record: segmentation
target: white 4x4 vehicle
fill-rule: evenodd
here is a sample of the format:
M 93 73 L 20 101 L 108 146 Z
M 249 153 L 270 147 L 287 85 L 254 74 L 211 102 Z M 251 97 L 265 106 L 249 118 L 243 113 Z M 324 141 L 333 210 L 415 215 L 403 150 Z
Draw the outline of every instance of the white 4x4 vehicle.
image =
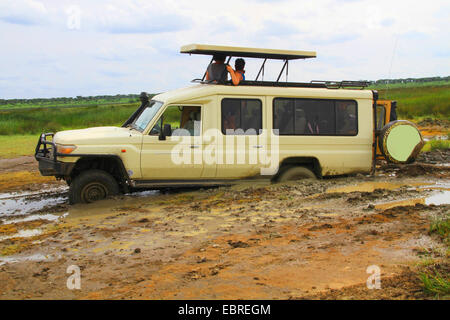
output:
M 200 79 L 196 85 L 156 95 L 149 102 L 143 95 L 141 107 L 120 127 L 101 127 L 42 134 L 39 139 L 35 154 L 42 175 L 64 179 L 70 187 L 69 197 L 70 203 L 91 202 L 120 193 L 126 193 L 138 188 L 156 188 L 176 186 L 218 185 L 244 179 L 267 178 L 276 181 L 281 181 L 374 171 L 375 158 L 382 156 L 391 161 L 401 163 L 412 162 L 424 143 L 420 133 L 414 125 L 406 121 L 397 121 L 391 102 L 377 100 L 377 91 L 363 90 L 365 82 L 333 82 L 317 81 L 309 83 L 279 82 L 281 75 L 290 60 L 316 57 L 314 52 L 191 45 L 182 48 L 182 52 L 193 54 L 209 54 L 221 53 L 227 56 L 281 59 L 286 61 L 277 81 L 257 81 L 264 68 L 265 60 L 255 81 L 243 81 L 237 86 L 227 83 L 210 83 Z

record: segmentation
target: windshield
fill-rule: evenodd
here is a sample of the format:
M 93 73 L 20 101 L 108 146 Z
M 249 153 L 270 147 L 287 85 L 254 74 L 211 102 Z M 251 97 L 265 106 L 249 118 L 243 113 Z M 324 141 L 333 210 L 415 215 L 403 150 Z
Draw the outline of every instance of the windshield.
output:
M 153 118 L 163 104 L 162 102 L 151 100 L 148 105 L 136 118 L 132 123 L 131 126 L 142 133 L 149 123 Z

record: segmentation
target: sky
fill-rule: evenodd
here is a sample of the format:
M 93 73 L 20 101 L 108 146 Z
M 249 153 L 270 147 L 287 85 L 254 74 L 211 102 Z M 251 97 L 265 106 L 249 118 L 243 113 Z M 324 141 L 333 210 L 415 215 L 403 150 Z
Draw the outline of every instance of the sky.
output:
M 192 43 L 315 51 L 318 58 L 294 61 L 289 64 L 288 81 L 333 80 L 375 80 L 385 78 L 448 76 L 450 72 L 450 0 L 417 1 L 413 0 L 300 0 L 288 1 L 264 0 L 212 1 L 190 0 L 163 1 L 115 0 L 77 1 L 57 0 L 0 0 L 0 99 L 65 97 L 138 93 L 142 91 L 153 93 L 166 91 L 189 85 L 191 80 L 202 76 L 210 57 L 180 54 L 180 46 Z M 282 65 L 281 61 L 267 61 L 264 80 L 275 80 Z M 262 61 L 257 59 L 246 59 L 246 79 L 254 78 Z

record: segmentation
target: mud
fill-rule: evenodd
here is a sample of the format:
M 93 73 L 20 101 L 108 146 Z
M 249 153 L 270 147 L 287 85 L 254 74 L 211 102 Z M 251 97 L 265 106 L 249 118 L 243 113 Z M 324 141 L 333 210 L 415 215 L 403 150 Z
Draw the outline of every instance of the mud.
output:
M 450 127 L 450 121 L 445 119 L 439 119 L 427 118 L 417 123 L 420 127 L 426 128 L 439 127 L 446 129 L 449 129 Z
M 228 187 L 172 191 L 148 191 L 116 197 L 93 204 L 69 206 L 67 202 L 67 188 L 63 185 L 33 179 L 36 168 L 0 169 L 0 181 L 12 173 L 29 172 L 29 177 L 13 187 L 12 183 L 0 185 L 0 299 L 309 299 L 425 299 L 433 298 L 424 292 L 419 275 L 431 261 L 448 277 L 448 246 L 441 238 L 429 233 L 430 221 L 438 217 L 448 217 L 450 211 L 448 153 L 443 162 L 434 155 L 435 163 L 424 156 L 415 164 L 395 166 L 380 162 L 375 176 L 356 176 L 281 184 L 259 182 Z M 67 267 L 77 265 L 81 272 L 81 289 L 70 290 L 67 286 Z M 366 282 L 369 276 L 367 268 L 375 265 L 381 269 L 381 289 L 367 289 Z

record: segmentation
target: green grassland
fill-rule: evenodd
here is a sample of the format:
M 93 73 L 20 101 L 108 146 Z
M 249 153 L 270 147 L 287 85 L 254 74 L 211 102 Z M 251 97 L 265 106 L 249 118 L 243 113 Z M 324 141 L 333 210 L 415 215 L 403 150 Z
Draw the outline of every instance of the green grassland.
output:
M 107 105 L 118 104 L 136 103 L 139 102 L 139 97 L 135 94 L 131 94 L 127 95 L 103 96 L 91 97 L 93 96 L 85 97 L 80 96 L 75 98 L 69 97 L 42 99 L 39 98 L 35 99 L 12 99 L 6 100 L 0 99 L 0 111 L 18 109 L 23 110 L 27 109 L 46 108 L 58 108 L 83 107 Z
M 18 156 L 29 155 L 33 154 L 40 133 L 99 126 L 120 126 L 138 107 L 140 103 L 132 103 L 128 104 L 117 104 L 95 105 L 88 107 L 53 108 L 19 109 L 4 111 L 0 111 L 0 158 L 13 158 Z
M 134 103 L 130 104 L 119 104 L 98 106 L 86 107 L 60 108 L 56 108 L 29 110 L 22 110 L 0 111 L 0 135 L 15 135 L 38 134 L 44 132 L 52 132 L 70 129 L 82 128 L 96 126 L 120 125 L 138 108 L 139 104 Z
M 397 100 L 398 109 L 397 107 L 399 117 L 405 119 L 413 119 L 429 117 L 450 119 L 450 82 L 442 83 L 437 83 L 431 82 L 427 87 L 425 84 L 421 83 L 414 87 L 411 83 L 400 86 L 400 84 L 394 84 L 386 88 L 386 85 L 373 88 L 379 90 L 379 99 L 392 100 Z
M 38 141 L 39 135 L 0 135 L 0 159 L 5 158 L 15 158 L 21 156 L 31 155 L 35 153 L 34 152 L 36 145 Z

